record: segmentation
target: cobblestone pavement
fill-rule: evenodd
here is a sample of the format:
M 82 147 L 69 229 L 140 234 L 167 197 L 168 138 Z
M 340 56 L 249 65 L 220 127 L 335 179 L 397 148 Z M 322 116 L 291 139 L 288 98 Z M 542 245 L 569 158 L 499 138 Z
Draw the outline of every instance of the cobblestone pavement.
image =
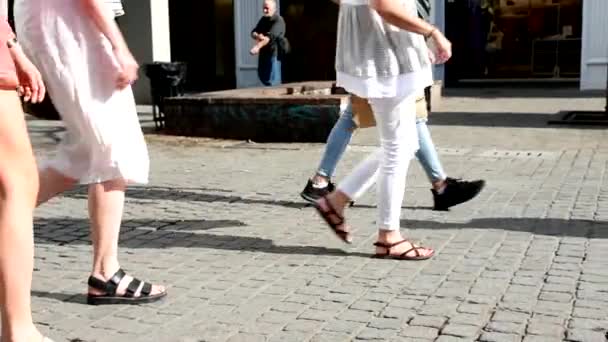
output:
M 522 93 L 517 97 L 487 91 L 474 98 L 460 91 L 445 99 L 432 117 L 431 128 L 447 172 L 454 177 L 487 179 L 488 185 L 476 200 L 446 212 L 432 212 L 429 185 L 418 164 L 412 163 L 402 217 L 405 234 L 436 248 L 438 253 L 432 260 L 420 262 L 378 260 L 369 258 L 375 236 L 375 194 L 369 193 L 347 214 L 356 231 L 354 245 L 346 246 L 336 240 L 310 207 L 305 206 L 297 195 L 319 160 L 322 144 L 263 144 L 147 135 L 152 159 L 151 184 L 129 190 L 120 248 L 121 264 L 136 276 L 169 285 L 170 295 L 161 303 L 138 306 L 86 306 L 84 294 L 91 261 L 85 193 L 80 188 L 42 206 L 36 213 L 36 265 L 33 288 L 33 305 L 37 324 L 58 341 L 340 341 L 363 340 L 398 341 L 604 341 L 603 332 L 608 326 L 608 135 L 605 129 L 571 128 L 545 125 L 548 119 L 561 109 L 602 109 L 602 98 L 569 97 L 567 92 Z M 38 154 L 48 155 L 62 131 L 57 123 L 30 119 L 29 125 Z M 374 129 L 367 129 L 358 135 L 338 171 L 342 175 L 375 146 Z M 149 128 L 149 117 L 141 116 Z

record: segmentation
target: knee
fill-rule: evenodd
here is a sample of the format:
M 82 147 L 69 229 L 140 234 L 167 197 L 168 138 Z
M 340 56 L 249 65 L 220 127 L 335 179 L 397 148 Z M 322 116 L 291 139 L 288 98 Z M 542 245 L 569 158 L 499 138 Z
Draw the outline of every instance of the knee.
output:
M 4 167 L 0 172 L 0 198 L 5 201 L 22 201 L 33 206 L 35 203 L 38 192 L 39 184 L 38 174 L 35 163 L 27 163 L 27 165 Z

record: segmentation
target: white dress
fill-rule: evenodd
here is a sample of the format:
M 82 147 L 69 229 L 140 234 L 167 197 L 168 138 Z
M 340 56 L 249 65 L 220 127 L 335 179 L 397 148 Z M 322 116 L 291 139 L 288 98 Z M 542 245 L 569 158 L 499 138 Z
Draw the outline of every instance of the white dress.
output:
M 104 37 L 86 13 L 81 0 L 15 0 L 15 16 L 17 35 L 25 51 L 41 72 L 49 93 L 65 125 L 66 135 L 60 144 L 56 157 L 44 163 L 44 167 L 50 167 L 67 176 L 78 180 L 82 185 L 123 178 L 130 183 L 147 183 L 149 168 L 148 152 L 139 121 L 133 94 L 131 87 L 120 90 L 116 87 L 117 72 L 121 69 L 114 56 L 110 42 Z M 107 15 L 113 18 L 112 10 L 106 3 Z

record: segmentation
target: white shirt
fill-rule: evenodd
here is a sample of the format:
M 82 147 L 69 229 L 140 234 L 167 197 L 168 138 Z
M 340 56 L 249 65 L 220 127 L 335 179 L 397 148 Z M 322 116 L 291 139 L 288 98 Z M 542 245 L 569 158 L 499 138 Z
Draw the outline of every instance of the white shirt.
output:
M 336 60 L 337 85 L 358 96 L 368 98 L 406 97 L 422 91 L 433 83 L 432 72 L 432 65 L 428 56 L 428 49 L 423 37 L 418 34 L 400 29 L 384 21 L 377 12 L 369 8 L 368 0 L 341 0 L 340 17 L 338 25 L 338 32 Z M 405 10 L 417 16 L 416 0 L 400 0 Z

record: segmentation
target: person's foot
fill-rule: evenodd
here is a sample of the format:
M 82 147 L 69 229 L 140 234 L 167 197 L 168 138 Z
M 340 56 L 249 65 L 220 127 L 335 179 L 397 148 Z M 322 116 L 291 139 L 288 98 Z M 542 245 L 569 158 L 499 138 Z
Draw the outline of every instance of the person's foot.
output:
M 43 336 L 40 332 L 34 325 L 31 323 L 26 327 L 19 326 L 14 328 L 14 331 L 9 331 L 9 329 L 5 327 L 2 332 L 1 336 L 0 341 L 40 341 L 45 342 L 49 341 L 52 342 L 51 340 Z
M 465 181 L 459 179 L 447 178 L 443 191 L 439 191 L 434 189 L 431 190 L 433 194 L 434 204 L 433 210 L 442 211 L 446 211 L 451 207 L 471 200 L 479 194 L 485 185 L 485 180 Z
M 381 231 L 376 242 L 373 245 L 377 248 L 373 257 L 380 258 L 386 258 L 404 260 L 425 260 L 430 258 L 436 253 L 432 248 L 424 247 L 415 244 L 408 240 L 401 237 L 400 233 L 392 231 L 387 233 Z
M 327 182 L 325 186 L 319 186 L 315 184 L 312 180 L 308 180 L 307 184 L 303 191 L 300 194 L 303 199 L 313 204 L 320 199 L 324 197 L 335 190 L 335 184 L 330 181 Z
M 134 304 L 154 302 L 166 296 L 167 292 L 165 286 L 153 285 L 128 275 L 120 268 L 116 273 L 108 277 L 98 274 L 90 276 L 88 283 L 89 287 L 88 291 L 87 302 L 94 305 L 107 304 Z

